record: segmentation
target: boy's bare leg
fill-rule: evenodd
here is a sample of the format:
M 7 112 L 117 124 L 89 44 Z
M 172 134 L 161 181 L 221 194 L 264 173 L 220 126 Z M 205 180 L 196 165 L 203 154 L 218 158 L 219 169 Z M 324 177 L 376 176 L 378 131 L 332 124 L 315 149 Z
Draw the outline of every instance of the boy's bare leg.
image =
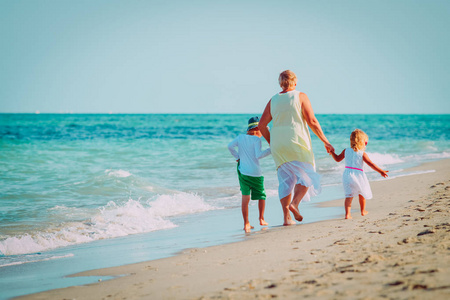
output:
M 282 207 L 284 218 L 284 226 L 292 225 L 296 224 L 295 221 L 293 221 L 290 215 L 289 206 L 290 206 L 291 198 L 291 194 L 289 194 L 289 195 L 281 199 L 280 200 L 281 205 Z
M 265 205 L 265 200 L 260 199 L 258 204 L 259 210 L 259 215 L 260 225 L 265 226 L 269 225 L 268 224 L 264 219 Z
M 297 221 L 301 222 L 303 219 L 302 215 L 299 212 L 298 207 L 301 201 L 307 192 L 308 191 L 308 187 L 306 187 L 300 184 L 297 184 L 294 189 L 294 195 L 292 203 L 289 206 L 289 210 L 293 213 L 294 217 Z
M 352 219 L 351 214 L 351 206 L 353 197 L 348 197 L 346 198 L 345 199 L 345 219 Z
M 249 209 L 248 207 L 250 200 L 250 195 L 242 195 L 242 206 L 241 204 L 243 218 L 244 220 L 244 231 L 246 232 L 250 232 L 250 229 L 254 228 L 250 225 L 248 217 L 248 213 Z
M 361 215 L 364 216 L 368 214 L 368 211 L 365 210 L 366 203 L 366 199 L 361 195 L 359 195 L 359 200 L 361 212 Z

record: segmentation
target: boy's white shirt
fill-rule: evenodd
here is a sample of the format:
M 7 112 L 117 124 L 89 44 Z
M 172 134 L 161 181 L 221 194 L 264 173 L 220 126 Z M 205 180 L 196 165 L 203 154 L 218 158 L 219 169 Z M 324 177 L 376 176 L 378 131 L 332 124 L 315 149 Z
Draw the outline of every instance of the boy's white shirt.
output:
M 256 136 L 244 134 L 241 134 L 229 143 L 228 148 L 230 152 L 235 158 L 240 160 L 239 170 L 241 174 L 254 177 L 258 177 L 262 176 L 262 173 L 259 162 L 259 159 L 263 158 L 271 154 L 270 148 L 263 151 L 261 151 L 262 144 L 260 138 Z M 238 149 L 236 152 L 236 146 Z

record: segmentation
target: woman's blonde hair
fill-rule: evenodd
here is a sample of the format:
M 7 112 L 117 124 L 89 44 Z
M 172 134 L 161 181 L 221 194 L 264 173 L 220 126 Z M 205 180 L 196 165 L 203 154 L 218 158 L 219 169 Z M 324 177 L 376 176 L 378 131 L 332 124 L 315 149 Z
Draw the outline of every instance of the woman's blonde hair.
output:
M 354 151 L 358 151 L 364 149 L 366 145 L 365 144 L 366 141 L 368 141 L 368 137 L 366 133 L 359 129 L 355 129 L 351 134 L 350 139 L 350 143 L 351 147 Z
M 293 72 L 289 70 L 286 70 L 281 73 L 280 74 L 278 79 L 280 87 L 285 90 L 295 86 L 297 82 L 297 78 L 294 72 Z

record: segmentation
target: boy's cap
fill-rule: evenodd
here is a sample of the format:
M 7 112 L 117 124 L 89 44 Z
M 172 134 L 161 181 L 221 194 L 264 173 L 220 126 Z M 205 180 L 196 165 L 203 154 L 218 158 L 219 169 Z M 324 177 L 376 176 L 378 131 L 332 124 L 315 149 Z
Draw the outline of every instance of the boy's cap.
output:
M 259 119 L 259 117 L 257 116 L 250 118 L 248 122 L 248 127 L 247 131 L 252 129 L 258 127 Z

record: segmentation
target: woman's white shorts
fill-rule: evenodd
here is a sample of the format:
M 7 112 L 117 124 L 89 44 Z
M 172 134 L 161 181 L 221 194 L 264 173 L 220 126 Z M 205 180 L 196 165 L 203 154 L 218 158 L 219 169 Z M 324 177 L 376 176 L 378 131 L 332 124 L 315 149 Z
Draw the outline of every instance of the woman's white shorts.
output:
M 309 187 L 308 191 L 304 197 L 303 197 L 302 201 L 310 201 L 310 197 L 318 195 L 321 191 L 320 181 L 321 175 L 317 174 L 314 168 L 311 164 L 297 161 L 293 161 L 282 164 L 277 170 L 279 185 L 278 191 L 279 193 L 279 198 L 281 199 L 291 194 L 296 184 L 300 184 L 304 186 Z

